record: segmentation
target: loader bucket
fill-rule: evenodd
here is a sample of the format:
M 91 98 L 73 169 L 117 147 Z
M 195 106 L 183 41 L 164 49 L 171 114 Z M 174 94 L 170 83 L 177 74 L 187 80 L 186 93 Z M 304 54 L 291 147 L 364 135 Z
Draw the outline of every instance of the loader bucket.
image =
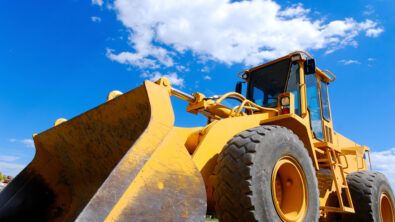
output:
M 33 160 L 0 194 L 0 221 L 146 221 L 204 221 L 206 206 L 206 196 L 203 180 L 181 140 L 173 127 L 174 117 L 168 91 L 163 87 L 146 80 L 143 85 L 59 125 L 35 136 L 36 155 Z

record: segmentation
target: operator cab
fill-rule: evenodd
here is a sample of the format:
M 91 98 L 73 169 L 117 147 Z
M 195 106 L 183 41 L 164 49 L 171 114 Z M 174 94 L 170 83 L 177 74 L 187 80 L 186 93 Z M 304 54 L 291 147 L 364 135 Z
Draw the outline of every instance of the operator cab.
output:
M 300 65 L 296 62 L 291 62 L 289 58 L 276 62 L 260 68 L 254 69 L 250 72 L 249 77 L 248 83 L 247 98 L 249 99 L 258 105 L 268 108 L 274 108 L 278 107 L 279 101 L 279 95 L 286 92 L 292 92 L 294 96 L 295 100 L 295 114 L 301 116 L 300 103 L 300 89 Z
M 308 58 L 306 58 L 297 52 L 278 59 L 243 72 L 241 77 L 248 83 L 247 90 L 247 98 L 258 105 L 267 108 L 274 108 L 278 109 L 280 115 L 287 114 L 295 114 L 303 120 L 307 118 L 310 122 L 310 126 L 315 138 L 320 141 L 324 141 L 333 143 L 333 130 L 329 104 L 328 89 L 328 84 L 336 79 L 328 70 L 322 71 L 316 68 L 314 60 L 308 54 L 303 52 Z M 324 72 L 330 74 L 332 78 L 328 77 Z M 289 108 L 283 108 L 291 105 L 294 107 Z M 294 101 L 289 102 L 290 98 Z

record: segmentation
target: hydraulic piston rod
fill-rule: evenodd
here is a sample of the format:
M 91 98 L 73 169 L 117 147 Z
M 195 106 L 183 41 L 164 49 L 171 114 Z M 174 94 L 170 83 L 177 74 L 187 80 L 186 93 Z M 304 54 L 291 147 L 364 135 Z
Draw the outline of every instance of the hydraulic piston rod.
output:
M 171 94 L 176 97 L 180 99 L 184 100 L 188 102 L 193 102 L 195 101 L 195 97 L 189 94 L 174 88 L 171 88 Z

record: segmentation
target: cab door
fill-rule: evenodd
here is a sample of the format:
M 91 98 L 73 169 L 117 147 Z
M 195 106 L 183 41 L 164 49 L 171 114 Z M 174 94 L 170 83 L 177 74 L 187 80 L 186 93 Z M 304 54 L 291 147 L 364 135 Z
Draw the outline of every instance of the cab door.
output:
M 330 110 L 329 96 L 328 93 L 328 83 L 324 82 L 323 80 L 319 80 L 320 92 L 321 104 L 323 123 L 323 129 L 325 137 L 325 141 L 329 143 L 333 144 L 333 137 L 334 133 L 333 131 L 333 127 Z
M 328 93 L 328 84 L 319 78 L 315 72 L 314 74 L 305 74 L 305 78 L 307 106 L 307 110 L 309 111 L 310 123 L 313 134 L 315 138 L 319 140 L 324 142 L 333 143 L 333 130 L 331 117 L 330 112 L 329 100 Z
M 310 120 L 310 124 L 314 137 L 319 140 L 324 141 L 323 121 L 320 100 L 320 93 L 318 81 L 316 74 L 312 74 L 305 74 L 306 95 L 307 103 L 307 109 L 309 113 Z

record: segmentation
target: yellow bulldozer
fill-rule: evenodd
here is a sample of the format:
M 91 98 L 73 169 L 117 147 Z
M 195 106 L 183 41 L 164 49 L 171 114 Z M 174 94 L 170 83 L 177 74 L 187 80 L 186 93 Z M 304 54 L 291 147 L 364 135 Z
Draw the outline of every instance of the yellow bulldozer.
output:
M 328 84 L 336 79 L 330 71 L 317 69 L 313 58 L 305 52 L 297 51 L 278 59 L 239 73 L 242 82 L 237 83 L 235 92 L 230 92 L 220 96 L 207 97 L 200 93 L 188 94 L 173 88 L 168 79 L 162 78 L 155 82 L 146 81 L 140 86 L 124 94 L 118 91 L 111 92 L 105 103 L 69 120 L 59 119 L 52 128 L 33 136 L 36 149 L 34 160 L 0 193 L 0 221 L 204 221 L 207 213 L 217 214 L 219 221 L 283 221 L 292 222 L 307 221 L 372 221 L 395 222 L 394 195 L 389 183 L 384 175 L 371 169 L 369 149 L 346 138 L 333 129 L 332 116 L 329 103 Z M 207 125 L 190 128 L 175 127 L 171 96 L 187 101 L 186 112 L 207 116 Z M 224 100 L 233 100 L 235 107 L 224 106 Z M 246 96 L 241 95 L 242 83 L 247 83 Z

